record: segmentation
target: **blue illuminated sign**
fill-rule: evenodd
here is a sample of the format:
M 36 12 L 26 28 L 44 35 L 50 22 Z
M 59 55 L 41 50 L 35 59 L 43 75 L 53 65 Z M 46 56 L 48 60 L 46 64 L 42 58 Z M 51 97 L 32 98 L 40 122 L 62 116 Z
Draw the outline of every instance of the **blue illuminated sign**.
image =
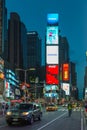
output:
M 57 14 L 48 14 L 47 17 L 47 23 L 50 25 L 58 25 L 59 15 Z

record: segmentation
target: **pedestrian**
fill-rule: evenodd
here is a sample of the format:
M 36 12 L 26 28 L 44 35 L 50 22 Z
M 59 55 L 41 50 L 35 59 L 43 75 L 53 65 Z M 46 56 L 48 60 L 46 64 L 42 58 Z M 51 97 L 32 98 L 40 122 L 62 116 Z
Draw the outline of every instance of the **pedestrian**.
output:
M 87 101 L 85 104 L 85 110 L 87 113 Z
M 68 116 L 71 117 L 72 111 L 72 103 L 69 101 L 67 108 L 68 106 Z
M 8 103 L 6 103 L 5 108 L 5 113 L 7 111 L 9 107 Z
M 4 116 L 5 113 L 5 103 L 3 101 L 2 106 L 2 112 Z

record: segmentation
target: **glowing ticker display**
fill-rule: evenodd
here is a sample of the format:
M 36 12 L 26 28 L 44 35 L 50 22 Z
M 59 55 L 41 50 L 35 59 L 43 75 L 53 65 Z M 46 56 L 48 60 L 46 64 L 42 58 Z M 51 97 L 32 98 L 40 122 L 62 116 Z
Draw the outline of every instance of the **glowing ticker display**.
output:
M 63 64 L 63 81 L 69 81 L 69 64 L 65 63 L 67 64 Z

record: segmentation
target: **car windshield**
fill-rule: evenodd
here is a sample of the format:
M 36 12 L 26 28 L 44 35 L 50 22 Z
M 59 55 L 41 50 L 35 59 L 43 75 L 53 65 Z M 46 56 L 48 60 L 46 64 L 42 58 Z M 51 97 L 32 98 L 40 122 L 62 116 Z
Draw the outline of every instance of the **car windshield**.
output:
M 33 105 L 31 104 L 20 104 L 19 107 L 20 110 L 28 110 L 26 109 L 30 110 L 33 109 Z
M 47 105 L 50 106 L 56 106 L 53 104 L 49 104 L 51 105 Z

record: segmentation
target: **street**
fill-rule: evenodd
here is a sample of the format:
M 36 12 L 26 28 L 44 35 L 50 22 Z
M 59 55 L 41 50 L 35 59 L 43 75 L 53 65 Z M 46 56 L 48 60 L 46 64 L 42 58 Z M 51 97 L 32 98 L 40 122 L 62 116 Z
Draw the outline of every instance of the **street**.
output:
M 5 118 L 3 117 L 0 118 L 0 130 L 9 130 L 13 129 L 20 130 L 26 130 L 24 129 L 29 130 L 29 129 L 32 130 L 59 130 L 57 129 L 62 130 L 86 130 L 87 128 L 86 121 L 85 123 L 84 118 L 82 110 L 78 109 L 77 110 L 73 110 L 72 115 L 71 117 L 68 117 L 68 113 L 66 108 L 58 108 L 58 110 L 56 111 L 51 112 L 47 112 L 44 110 L 43 112 L 43 116 L 41 121 L 36 121 L 31 125 L 19 125 L 15 124 L 17 125 L 8 126 L 5 121 Z

